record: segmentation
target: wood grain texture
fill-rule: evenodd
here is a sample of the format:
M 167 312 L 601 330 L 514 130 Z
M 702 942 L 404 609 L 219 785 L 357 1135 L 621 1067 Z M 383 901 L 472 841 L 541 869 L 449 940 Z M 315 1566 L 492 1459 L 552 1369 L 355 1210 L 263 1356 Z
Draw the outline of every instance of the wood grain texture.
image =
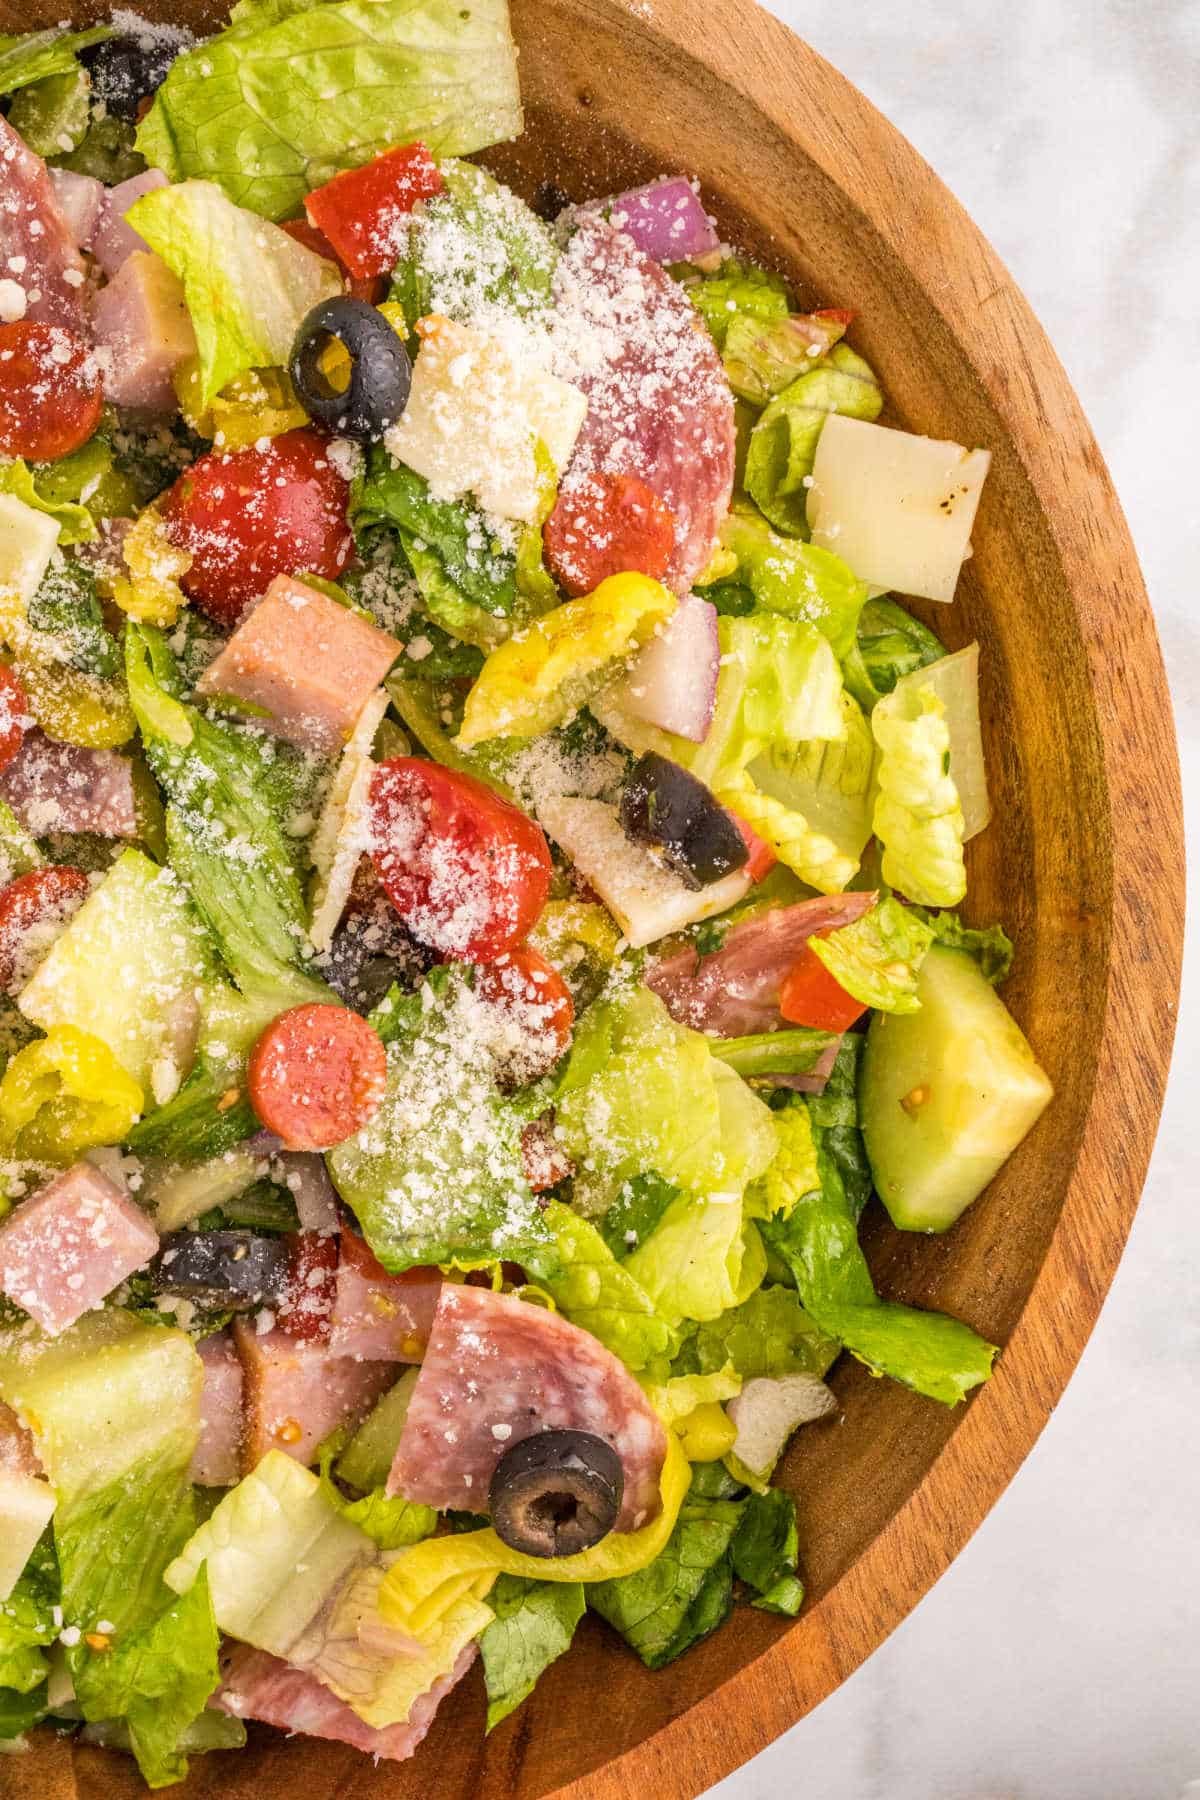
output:
M 485 1741 L 479 1677 L 445 1707 L 414 1763 L 379 1769 L 347 1750 L 260 1733 L 246 1754 L 197 1761 L 184 1800 L 264 1800 L 301 1791 L 310 1800 L 625 1799 L 630 1792 L 690 1800 L 810 1710 L 868 1655 L 939 1577 L 1002 1491 L 1053 1409 L 1095 1320 L 1128 1234 L 1157 1125 L 1175 1020 L 1183 920 L 1183 856 L 1177 768 L 1170 708 L 1150 610 L 1119 505 L 1079 404 L 1022 295 L 958 205 L 896 131 L 830 67 L 749 0 L 656 0 L 647 20 L 613 0 L 512 0 L 528 114 L 527 136 L 486 159 L 527 195 L 548 180 L 576 198 L 679 167 L 698 174 L 728 236 L 782 266 L 819 303 L 857 308 L 852 339 L 882 375 L 894 423 L 994 451 L 971 561 L 953 609 L 919 608 L 954 648 L 978 636 L 984 650 L 984 724 L 996 820 L 969 848 L 971 916 L 1005 921 L 1019 948 L 1007 998 L 1056 1084 L 1057 1101 L 988 1192 L 945 1239 L 906 1238 L 875 1216 L 867 1229 L 872 1266 L 888 1294 L 958 1313 L 1005 1347 L 993 1381 L 956 1415 L 847 1365 L 834 1373 L 843 1419 L 801 1432 L 782 1473 L 798 1503 L 809 1604 L 793 1626 L 748 1610 L 679 1664 L 652 1676 L 593 1621 L 520 1712 Z M 21 1764 L 0 1766 L 0 1795 L 36 1792 L 46 1800 L 124 1800 L 141 1789 L 123 1761 L 47 1739 Z M 61 15 L 60 0 L 0 5 L 0 29 L 15 30 Z M 164 16 L 211 20 L 203 4 L 162 8 Z

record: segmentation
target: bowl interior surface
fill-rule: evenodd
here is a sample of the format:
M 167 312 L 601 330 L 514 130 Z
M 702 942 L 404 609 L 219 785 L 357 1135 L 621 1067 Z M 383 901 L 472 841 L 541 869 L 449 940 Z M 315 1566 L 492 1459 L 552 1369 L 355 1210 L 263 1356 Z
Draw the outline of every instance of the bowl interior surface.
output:
M 746 0 L 667 0 L 628 9 L 617 0 L 512 0 L 528 123 L 524 137 L 482 159 L 530 199 L 546 182 L 577 199 L 681 168 L 698 175 L 725 237 L 787 272 L 812 304 L 854 307 L 853 341 L 879 372 L 889 399 L 885 422 L 992 450 L 993 464 L 956 605 L 915 605 L 952 650 L 978 639 L 993 825 L 968 848 L 970 918 L 1004 922 L 1018 949 L 1005 997 L 1056 1085 L 1056 1102 L 995 1182 L 944 1239 L 897 1234 L 874 1207 L 865 1234 L 876 1279 L 886 1295 L 950 1311 L 1006 1346 L 1039 1279 L 1072 1181 L 1086 1176 L 1082 1149 L 1116 1019 L 1155 1039 L 1121 1148 L 1107 1221 L 1093 1220 L 1073 1266 L 1081 1297 L 1064 1296 L 1061 1320 L 1040 1288 L 1041 1365 L 1019 1391 L 1004 1359 L 990 1389 L 955 1414 L 843 1360 L 832 1375 L 843 1417 L 800 1432 L 781 1472 L 798 1505 L 802 1563 L 812 1607 L 795 1627 L 749 1609 L 677 1664 L 653 1676 L 592 1620 L 515 1717 L 485 1742 L 479 1673 L 446 1703 L 414 1763 L 379 1767 L 338 1746 L 262 1733 L 246 1755 L 195 1760 L 186 1795 L 267 1796 L 301 1790 L 314 1797 L 539 1796 L 579 1783 L 580 1795 L 616 1794 L 634 1769 L 666 1795 L 694 1795 L 827 1692 L 920 1597 L 998 1494 L 1055 1400 L 1107 1287 L 1140 1186 L 1161 1096 L 1174 993 L 1171 848 L 1177 827 L 1169 714 L 1139 574 L 1098 454 L 1058 366 L 998 262 L 920 160 L 850 87 Z M 1126 889 L 1114 890 L 1114 829 L 1158 832 L 1146 909 L 1161 905 L 1159 966 L 1113 980 L 1115 935 L 1128 933 Z M 36 1752 L 39 1790 L 50 1795 L 134 1795 L 139 1784 L 123 1760 L 47 1742 Z M 936 1493 L 928 1479 L 951 1438 L 976 1411 L 1009 1407 L 1021 1415 L 998 1449 Z M 1150 693 L 1160 724 L 1156 778 L 1133 796 L 1134 724 L 1100 670 L 1117 658 Z M 880 1542 L 897 1545 L 895 1585 L 877 1548 L 865 1622 L 848 1616 L 846 1579 Z M 61 16 L 59 0 L 0 7 L 6 31 Z M 707 1699 L 710 1705 L 619 1774 L 600 1772 Z M 205 25 L 213 9 L 149 4 L 143 12 Z M 1063 525 L 1075 512 L 1102 521 L 1090 552 Z M 1065 448 L 1057 478 L 1035 459 L 1057 436 Z M 762 1711 L 736 1728 L 720 1715 L 740 1706 Z M 719 1689 L 746 1671 L 755 1684 Z

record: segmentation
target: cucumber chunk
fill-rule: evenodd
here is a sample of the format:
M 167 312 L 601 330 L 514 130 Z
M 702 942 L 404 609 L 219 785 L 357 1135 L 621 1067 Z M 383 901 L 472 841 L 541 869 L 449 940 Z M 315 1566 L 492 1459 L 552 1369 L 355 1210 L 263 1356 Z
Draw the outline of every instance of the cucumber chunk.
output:
M 946 1231 L 983 1189 L 1040 1116 L 1054 1091 L 1019 1027 L 969 955 L 937 945 L 929 950 L 918 977 L 919 1012 L 873 1015 L 861 1068 L 859 1096 L 861 1124 L 876 1187 L 894 1223 L 903 1230 Z

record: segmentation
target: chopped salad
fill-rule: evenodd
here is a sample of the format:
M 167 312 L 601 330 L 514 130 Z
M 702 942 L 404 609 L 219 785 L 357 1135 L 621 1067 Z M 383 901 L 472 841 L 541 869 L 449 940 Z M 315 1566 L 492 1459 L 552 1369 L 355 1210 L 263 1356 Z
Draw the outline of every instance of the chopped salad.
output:
M 791 1618 L 804 1602 L 792 1492 L 772 1480 L 795 1432 L 825 1430 L 860 1390 L 826 1380 L 841 1353 L 947 1407 L 988 1379 L 996 1349 L 968 1323 L 881 1295 L 858 1239 L 873 1194 L 902 1231 L 944 1232 L 977 1197 L 1046 1107 L 1052 1088 L 1000 996 L 1013 948 L 998 923 L 967 923 L 965 844 L 989 824 L 974 644 L 955 649 L 953 599 L 990 458 L 880 422 L 886 397 L 843 306 L 807 308 L 785 278 L 724 244 L 694 181 L 673 173 L 616 196 L 517 195 L 469 157 L 522 129 L 505 0 L 238 1 L 229 27 L 203 43 L 133 20 L 0 40 L 0 1739 L 41 1723 L 132 1753 L 152 1788 L 182 1779 L 190 1755 L 240 1746 L 248 1720 L 346 1742 L 380 1759 L 412 1756 L 444 1695 L 479 1664 L 492 1729 L 519 1707 L 591 1610 L 656 1670 L 718 1628 L 738 1601 Z

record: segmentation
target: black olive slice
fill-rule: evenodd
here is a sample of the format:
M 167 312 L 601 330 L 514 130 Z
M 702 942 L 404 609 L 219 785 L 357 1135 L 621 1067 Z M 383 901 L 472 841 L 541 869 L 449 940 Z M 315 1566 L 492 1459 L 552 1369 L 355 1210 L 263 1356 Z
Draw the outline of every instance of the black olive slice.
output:
M 405 343 L 379 311 L 364 300 L 339 295 L 320 303 L 303 319 L 294 341 L 289 369 L 299 401 L 314 421 L 341 435 L 363 443 L 380 438 L 400 417 L 409 399 L 412 369 Z M 320 356 L 335 338 L 344 347 L 352 363 L 348 386 L 340 390 L 331 385 L 320 367 Z
M 129 120 L 136 120 L 141 100 L 154 94 L 162 84 L 173 62 L 188 41 L 186 33 L 159 26 L 149 27 L 142 33 L 118 35 L 86 48 L 80 54 L 80 59 L 90 74 L 93 92 L 111 114 Z
M 291 1257 L 290 1247 L 283 1237 L 268 1237 L 237 1228 L 196 1232 L 180 1231 L 163 1236 L 153 1279 L 158 1290 L 192 1300 L 201 1306 L 243 1310 L 279 1300 L 287 1289 Z
M 660 849 L 664 860 L 688 887 L 700 890 L 745 865 L 749 851 L 734 821 L 703 783 L 677 764 L 653 751 L 642 756 L 630 771 L 620 801 L 620 823 L 632 841 Z
M 617 1452 L 604 1439 L 581 1430 L 546 1430 L 523 1439 L 508 1450 L 497 1465 L 490 1484 L 489 1501 L 493 1527 L 503 1542 L 521 1553 L 547 1558 L 575 1554 L 600 1541 L 612 1528 L 619 1513 L 623 1491 L 623 1469 Z

